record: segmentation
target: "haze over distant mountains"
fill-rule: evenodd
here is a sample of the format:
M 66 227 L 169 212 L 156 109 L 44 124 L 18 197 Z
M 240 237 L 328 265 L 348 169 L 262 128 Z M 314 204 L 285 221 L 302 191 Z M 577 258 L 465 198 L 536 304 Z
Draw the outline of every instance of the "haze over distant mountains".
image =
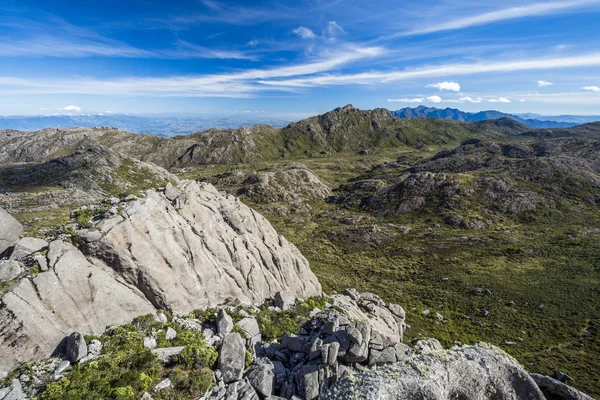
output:
M 563 115 L 557 116 L 547 116 L 529 113 L 523 114 L 509 114 L 493 110 L 481 111 L 476 113 L 466 112 L 456 109 L 449 108 L 441 109 L 433 107 L 418 106 L 414 108 L 407 107 L 393 112 L 393 115 L 399 118 L 412 118 L 419 117 L 438 118 L 468 122 L 475 122 L 485 120 L 504 118 L 507 117 L 525 124 L 533 128 L 566 128 L 590 122 L 600 121 L 600 116 Z
M 0 129 L 12 129 L 26 131 L 35 131 L 50 127 L 62 128 L 79 127 L 89 128 L 107 126 L 138 133 L 155 134 L 161 136 L 173 136 L 207 130 L 213 128 L 227 129 L 258 124 L 266 124 L 278 127 L 282 127 L 297 119 L 297 115 L 286 114 L 278 115 L 263 113 L 249 113 L 237 113 L 213 115 L 191 114 L 143 115 L 111 114 L 50 115 L 46 116 L 0 116 Z

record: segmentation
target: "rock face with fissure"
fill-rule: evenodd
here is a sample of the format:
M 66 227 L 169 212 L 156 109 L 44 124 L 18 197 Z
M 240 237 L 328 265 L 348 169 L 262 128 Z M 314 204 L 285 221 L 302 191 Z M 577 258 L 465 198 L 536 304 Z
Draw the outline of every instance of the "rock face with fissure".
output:
M 422 399 L 441 400 L 450 399 L 545 400 L 544 396 L 532 378 L 517 362 L 501 350 L 485 344 L 477 346 L 468 346 L 445 351 L 436 351 L 413 356 L 400 363 L 392 364 L 357 375 L 352 378 L 339 381 L 323 398 L 328 400 L 349 398 L 358 399 Z
M 48 244 L 40 242 L 31 247 L 24 238 L 22 248 L 31 252 L 47 247 L 47 254 L 42 255 L 44 267 L 36 277 L 21 278 L 0 300 L 0 372 L 0 378 L 24 362 L 49 356 L 64 338 L 74 332 L 101 334 L 109 324 L 124 324 L 141 315 L 155 313 L 157 308 L 183 313 L 224 303 L 227 298 L 235 298 L 247 303 L 261 303 L 284 289 L 300 299 L 322 295 L 321 288 L 307 261 L 294 246 L 276 232 L 266 219 L 231 196 L 223 196 L 211 185 L 185 182 L 177 188 L 169 188 L 169 199 L 163 191 L 149 190 L 145 198 L 131 201 L 124 211 L 101 221 L 95 228 L 104 235 L 98 240 L 80 242 L 80 248 L 58 240 Z M 18 239 L 18 234 L 4 235 L 3 239 L 12 246 Z M 253 335 L 251 342 L 260 341 L 260 335 Z M 248 329 L 255 327 L 249 321 Z M 11 278 L 19 274 L 6 274 Z
M 261 303 L 264 299 L 273 297 L 278 291 L 285 290 L 301 298 L 321 295 L 321 288 L 307 261 L 296 248 L 276 232 L 267 220 L 234 197 L 221 195 L 212 185 L 185 181 L 176 191 L 169 190 L 169 198 L 159 191 L 149 191 L 145 198 L 131 203 L 120 215 L 101 222 L 98 227 L 104 234 L 104 239 L 87 245 L 87 250 L 99 265 L 109 265 L 128 282 L 138 287 L 155 307 L 168 309 L 174 312 L 186 312 L 223 303 L 227 298 L 236 298 L 249 303 Z
M 18 240 L 20 236 L 23 231 L 22 225 L 13 217 L 4 210 L 5 209 L 0 208 L 0 254 L 2 253 Z

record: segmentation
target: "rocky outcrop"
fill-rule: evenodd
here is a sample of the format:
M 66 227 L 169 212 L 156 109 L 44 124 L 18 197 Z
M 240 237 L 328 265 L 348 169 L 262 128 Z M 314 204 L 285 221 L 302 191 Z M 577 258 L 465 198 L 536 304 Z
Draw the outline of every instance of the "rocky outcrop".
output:
M 154 312 L 154 308 L 137 288 L 126 283 L 111 269 L 90 264 L 82 253 L 75 246 L 59 241 L 50 242 L 47 258 L 49 271 L 40 273 L 34 278 L 24 278 L 2 297 L 0 305 L 0 320 L 3 328 L 0 332 L 0 375 L 8 373 L 21 363 L 49 356 L 64 338 L 74 331 L 101 334 L 109 324 L 125 324 L 137 316 Z
M 122 213 L 100 222 L 97 227 L 104 235 L 103 240 L 84 244 L 85 251 L 92 256 L 95 264 L 112 268 L 130 284 L 136 286 L 155 307 L 178 312 L 186 312 L 223 303 L 227 298 L 236 298 L 248 303 L 261 303 L 264 299 L 273 297 L 278 291 L 286 290 L 301 298 L 321 295 L 321 288 L 307 261 L 294 246 L 276 232 L 267 220 L 232 196 L 221 195 L 212 185 L 186 181 L 175 191 L 169 190 L 170 199 L 162 192 L 150 190 L 145 198 L 130 203 Z
M 22 225 L 2 208 L 0 208 L 0 255 L 13 244 L 18 240 L 23 230 Z
M 303 164 L 293 163 L 256 172 L 246 177 L 243 183 L 240 192 L 258 202 L 270 203 L 274 202 L 295 203 L 304 202 L 316 199 L 323 199 L 331 195 L 331 191 L 328 184 L 316 175 Z
M 520 399 L 545 400 L 544 396 L 532 378 L 515 360 L 499 349 L 485 344 L 455 348 L 447 351 L 436 351 L 414 355 L 400 363 L 387 365 L 378 369 L 369 371 L 338 382 L 323 398 L 328 399 L 402 399 L 425 398 L 435 400 L 456 399 Z
M 306 260 L 295 247 L 278 234 L 264 218 L 231 196 L 223 196 L 210 185 L 187 182 L 176 190 L 169 189 L 170 201 L 162 191 L 150 190 L 145 198 L 131 201 L 120 214 L 108 213 L 108 217 L 95 227 L 103 236 L 94 240 L 76 237 L 87 256 L 74 246 L 58 240 L 49 243 L 27 239 L 22 240 L 23 255 L 47 247 L 47 255 L 38 254 L 34 257 L 43 257 L 44 271 L 33 277 L 21 279 L 2 297 L 0 305 L 0 321 L 4 327 L 0 332 L 0 373 L 7 373 L 21 363 L 50 355 L 64 337 L 74 332 L 101 334 L 109 324 L 124 324 L 138 316 L 156 312 L 156 308 L 184 312 L 224 303 L 230 296 L 248 303 L 260 303 L 284 289 L 301 299 L 321 295 L 321 288 Z
M 542 392 L 545 396 L 547 400 L 593 400 L 593 398 L 555 379 L 550 377 L 532 373 L 531 376 Z
M 388 304 L 372 293 L 361 293 L 351 289 L 329 298 L 329 308 L 325 310 L 316 309 L 310 312 L 310 317 L 297 334 L 285 334 L 280 342 L 266 343 L 258 341 L 246 340 L 246 347 L 255 351 L 257 357 L 251 367 L 244 373 L 237 367 L 244 352 L 235 333 L 226 334 L 222 345 L 219 366 L 222 373 L 210 397 L 216 400 L 225 398 L 238 399 L 246 398 L 239 394 L 239 388 L 243 387 L 244 395 L 251 394 L 252 398 L 275 396 L 289 399 L 296 395 L 308 400 L 318 398 L 339 379 L 371 366 L 403 360 L 411 351 L 402 341 L 405 313 L 400 305 Z M 261 336 L 258 330 L 249 332 L 246 321 L 255 318 L 245 318 L 238 323 L 248 336 Z

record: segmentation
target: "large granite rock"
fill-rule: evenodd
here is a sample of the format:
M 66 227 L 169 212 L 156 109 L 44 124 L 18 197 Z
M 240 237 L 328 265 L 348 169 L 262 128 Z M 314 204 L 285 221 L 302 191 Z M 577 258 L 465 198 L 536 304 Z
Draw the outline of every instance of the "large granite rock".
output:
M 157 308 L 180 313 L 221 304 L 231 297 L 247 303 L 261 303 L 279 291 L 288 291 L 300 298 L 321 295 L 321 288 L 307 261 L 295 247 L 277 233 L 267 220 L 231 196 L 223 196 L 211 185 L 186 182 L 175 190 L 171 188 L 168 199 L 163 192 L 151 190 L 144 199 L 133 200 L 121 214 L 104 220 L 95 227 L 105 235 L 99 240 L 80 242 L 80 249 L 61 241 L 54 241 L 47 245 L 47 269 L 34 278 L 20 280 L 0 299 L 0 377 L 24 362 L 49 356 L 66 336 L 74 332 L 101 334 L 109 324 L 126 324 L 135 317 L 156 312 Z M 36 251 L 45 243 L 39 242 Z
M 0 254 L 2 253 L 18 240 L 20 236 L 23 231 L 22 225 L 2 208 L 0 208 Z
M 400 363 L 392 364 L 357 375 L 350 379 L 342 379 L 325 395 L 323 399 L 341 399 L 345 398 L 368 399 L 429 399 L 434 400 L 457 399 L 512 399 L 545 400 L 544 396 L 532 378 L 516 361 L 501 350 L 488 345 L 481 344 L 480 346 L 471 346 L 416 355 Z
M 86 333 L 101 334 L 109 324 L 124 324 L 141 315 L 156 311 L 139 290 L 123 281 L 112 269 L 90 264 L 82 253 L 72 245 L 59 241 L 51 242 L 49 256 L 52 268 L 34 278 L 21 280 L 7 293 L 2 297 L 0 305 L 0 325 L 4 327 L 0 332 L 0 375 L 9 372 L 23 362 L 48 357 L 65 337 L 75 331 Z
M 40 251 L 46 248 L 48 244 L 45 240 L 37 238 L 26 237 L 19 240 L 15 245 L 10 257 L 10 260 L 22 260 L 28 256 L 32 254 Z
M 177 191 L 169 189 L 169 199 L 161 192 L 150 190 L 145 198 L 130 203 L 122 214 L 99 223 L 98 228 L 105 233 L 102 240 L 87 245 L 87 250 L 95 259 L 95 264 L 111 266 L 129 283 L 137 286 L 156 307 L 182 313 L 201 308 L 215 306 L 235 297 L 243 302 L 259 304 L 284 289 L 300 298 L 322 295 L 321 288 L 307 261 L 296 248 L 276 232 L 267 220 L 232 196 L 221 195 L 212 185 L 187 181 L 181 184 Z

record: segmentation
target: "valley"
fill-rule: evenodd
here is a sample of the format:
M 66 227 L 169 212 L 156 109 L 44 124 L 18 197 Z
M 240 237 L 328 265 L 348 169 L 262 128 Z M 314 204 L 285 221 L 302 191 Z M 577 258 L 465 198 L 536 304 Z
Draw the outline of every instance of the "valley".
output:
M 72 212 L 83 207 L 89 217 L 106 212 L 106 198 L 123 199 L 183 179 L 209 183 L 259 212 L 305 256 L 325 293 L 332 295 L 348 288 L 375 293 L 387 302 L 404 305 L 410 327 L 403 334 L 407 343 L 433 336 L 447 348 L 456 343 L 474 344 L 481 341 L 496 345 L 515 358 L 529 371 L 551 376 L 560 371 L 573 379 L 569 384 L 593 396 L 600 396 L 600 312 L 597 299 L 600 294 L 600 127 L 599 123 L 564 129 L 532 129 L 508 119 L 469 123 L 421 118 L 398 120 L 385 110 L 362 111 L 348 106 L 277 129 L 262 125 L 230 131 L 215 130 L 168 139 L 103 129 L 44 130 L 40 133 L 0 132 L 0 205 L 24 225 L 26 234 L 43 238 L 67 234 Z M 3 285 L 2 295 L 11 289 Z

